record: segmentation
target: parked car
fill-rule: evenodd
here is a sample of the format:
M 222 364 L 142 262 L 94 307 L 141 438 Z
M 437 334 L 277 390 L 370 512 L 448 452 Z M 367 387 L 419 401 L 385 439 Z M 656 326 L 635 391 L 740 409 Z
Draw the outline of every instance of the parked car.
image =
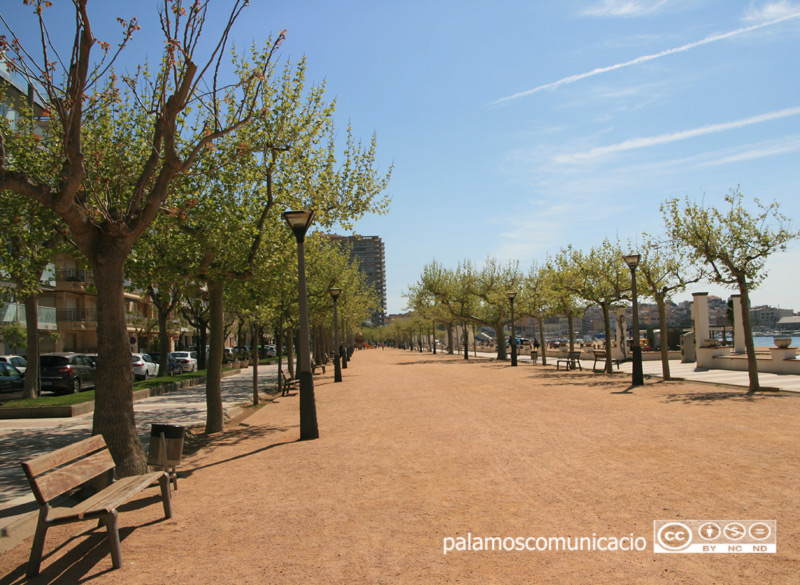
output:
M 180 364 L 183 372 L 193 372 L 197 370 L 197 361 L 195 352 L 183 351 L 177 351 L 169 354 L 171 356 Z
M 84 389 L 93 388 L 95 384 L 95 370 L 89 357 L 85 355 L 71 352 L 42 354 L 40 357 L 41 383 L 42 389 L 53 390 L 56 394 L 67 393 L 77 393 Z
M 0 392 L 16 392 L 24 389 L 24 374 L 10 362 L 0 361 Z
M 11 363 L 20 373 L 25 374 L 27 367 L 27 362 L 24 357 L 17 355 L 2 355 L 0 358 L 0 362 Z
M 167 368 L 166 375 L 170 376 L 182 373 L 183 370 L 182 365 L 177 362 L 175 358 L 171 354 L 167 354 Z M 149 355 L 154 363 L 158 364 L 160 369 L 160 354 L 156 353 L 150 353 Z
M 136 353 L 132 353 L 132 363 L 134 378 L 137 379 L 146 379 L 157 376 L 158 374 L 159 365 L 153 361 L 148 354 Z

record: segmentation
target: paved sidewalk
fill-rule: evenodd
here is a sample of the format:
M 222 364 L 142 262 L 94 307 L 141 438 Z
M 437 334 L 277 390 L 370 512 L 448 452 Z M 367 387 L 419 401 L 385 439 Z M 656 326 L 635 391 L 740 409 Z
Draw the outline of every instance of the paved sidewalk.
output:
M 690 381 L 746 387 L 750 385 L 747 371 L 733 371 L 729 370 L 697 368 L 695 363 L 683 363 L 679 360 L 669 360 L 670 374 L 673 379 L 682 379 Z M 800 392 L 800 376 L 791 374 L 775 374 L 761 372 L 759 376 L 760 385 L 765 388 L 770 388 L 793 392 Z M 642 362 L 644 375 L 661 378 L 662 374 L 661 360 L 647 360 Z M 620 371 L 632 373 L 632 361 L 620 363 Z M 527 365 L 532 361 L 527 353 L 518 356 L 519 363 Z M 479 358 L 495 358 L 497 353 L 479 352 L 477 354 Z M 558 357 L 548 355 L 548 365 L 553 365 Z M 589 359 L 589 370 L 591 370 L 591 362 Z M 541 365 L 541 357 L 537 363 Z M 473 357 L 472 351 L 469 358 Z
M 93 412 L 82 415 L 67 418 L 21 419 L 0 420 L 0 439 L 4 448 L 0 452 L 0 552 L 3 548 L 2 540 L 10 536 L 32 511 L 37 509 L 27 481 L 19 463 L 40 454 L 68 445 L 91 435 Z M 206 410 L 205 395 L 205 383 L 162 395 L 134 402 L 138 434 L 147 450 L 149 444 L 151 424 L 158 422 L 191 426 L 205 423 Z M 222 379 L 222 398 L 226 416 L 233 416 L 240 403 L 252 401 L 252 369 L 246 368 L 238 374 Z M 259 386 L 263 388 L 277 383 L 277 365 L 259 366 Z

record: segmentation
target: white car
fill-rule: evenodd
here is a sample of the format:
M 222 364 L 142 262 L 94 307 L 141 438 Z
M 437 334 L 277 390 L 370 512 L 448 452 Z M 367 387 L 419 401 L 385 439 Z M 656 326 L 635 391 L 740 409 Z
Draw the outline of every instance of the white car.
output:
M 132 362 L 134 377 L 137 379 L 146 379 L 157 376 L 158 374 L 159 365 L 153 361 L 151 357 L 147 354 L 139 353 L 134 353 L 132 356 Z
M 197 361 L 195 352 L 185 351 L 178 351 L 170 353 L 170 356 L 174 358 L 182 367 L 182 372 L 193 372 L 197 370 Z
M 9 363 L 16 367 L 19 372 L 24 375 L 27 368 L 27 364 L 26 360 L 22 356 L 16 355 L 2 355 L 0 358 L 0 362 Z

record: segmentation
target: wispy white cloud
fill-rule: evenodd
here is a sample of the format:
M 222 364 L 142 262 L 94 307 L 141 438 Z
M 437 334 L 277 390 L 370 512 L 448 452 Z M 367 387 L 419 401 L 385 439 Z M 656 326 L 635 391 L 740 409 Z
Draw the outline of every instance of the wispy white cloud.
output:
M 517 99 L 546 90 L 552 90 L 564 85 L 574 83 L 581 80 L 612 71 L 640 64 L 674 54 L 688 51 L 697 47 L 733 37 L 783 22 L 790 19 L 800 18 L 800 8 L 795 12 L 791 12 L 771 20 L 740 28 L 729 32 L 712 34 L 700 40 L 689 43 L 653 54 L 641 56 L 631 60 L 608 66 L 597 68 L 591 71 L 566 77 L 554 82 L 542 85 L 526 91 L 520 92 L 495 100 L 492 105 L 499 104 Z
M 742 20 L 746 22 L 760 22 L 769 21 L 793 15 L 800 13 L 800 3 L 789 1 L 791 0 L 777 0 L 760 4 L 753 2 L 744 13 Z
M 800 150 L 800 136 L 795 135 L 776 140 L 747 146 L 743 149 L 740 148 L 737 152 L 716 153 L 697 165 L 699 167 L 719 166 L 785 154 L 798 151 Z
M 725 123 L 705 125 L 697 128 L 647 137 L 629 139 L 619 143 L 593 148 L 586 151 L 568 154 L 556 155 L 553 160 L 558 163 L 565 164 L 581 163 L 607 155 L 616 153 L 680 141 L 704 135 L 716 133 L 760 123 L 779 119 L 800 114 L 800 106 L 796 106 Z
M 661 7 L 667 4 L 667 0 L 603 0 L 601 2 L 585 9 L 580 14 L 588 16 L 611 17 L 625 17 L 640 16 L 652 13 L 656 11 Z

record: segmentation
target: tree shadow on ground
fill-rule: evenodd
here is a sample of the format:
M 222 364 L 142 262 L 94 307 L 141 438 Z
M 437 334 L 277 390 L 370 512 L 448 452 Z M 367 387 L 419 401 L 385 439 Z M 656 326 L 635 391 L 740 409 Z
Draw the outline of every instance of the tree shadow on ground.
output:
M 242 421 L 238 426 L 223 431 L 219 433 L 206 434 L 205 432 L 192 432 L 187 430 L 183 451 L 183 455 L 191 455 L 201 450 L 210 453 L 217 448 L 234 445 L 243 441 L 266 437 L 273 434 L 286 432 L 293 427 L 298 429 L 299 425 L 281 427 L 250 425 Z
M 746 394 L 746 390 L 742 391 L 712 391 L 697 393 L 675 393 L 667 394 L 664 398 L 664 403 L 680 402 L 686 404 L 711 404 L 722 401 L 741 402 L 759 402 L 765 400 L 790 398 L 786 393 L 761 393 L 750 395 Z
M 627 382 L 624 378 L 613 375 L 609 376 L 601 374 L 594 374 L 590 372 L 586 372 L 562 371 L 539 369 L 528 378 L 534 380 L 544 386 L 562 386 L 565 384 L 572 384 L 594 388 L 620 388 Z

